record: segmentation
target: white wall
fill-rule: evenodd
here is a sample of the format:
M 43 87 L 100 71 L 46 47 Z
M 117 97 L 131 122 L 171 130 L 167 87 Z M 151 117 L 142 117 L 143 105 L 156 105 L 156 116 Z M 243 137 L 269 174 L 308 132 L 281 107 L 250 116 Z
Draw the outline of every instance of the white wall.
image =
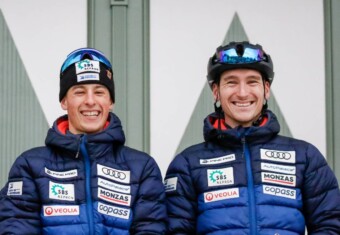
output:
M 29 77 L 50 126 L 56 118 L 56 117 L 64 113 L 59 104 L 59 73 L 61 65 L 68 54 L 75 49 L 86 46 L 87 34 L 87 0 L 60 0 L 56 1 L 50 0 L 0 0 L 0 7 L 7 23 L 12 36 Z
M 228 30 L 233 16 L 237 12 L 248 37 L 251 42 L 261 44 L 268 53 L 273 57 L 275 74 L 272 90 L 294 137 L 306 140 L 314 144 L 324 153 L 326 148 L 325 139 L 325 96 L 323 10 L 323 0 L 303 0 L 299 1 L 291 0 L 278 1 L 266 0 L 184 0 L 151 0 L 151 125 L 151 154 L 156 157 L 164 174 L 169 162 L 173 157 L 206 79 L 206 66 L 209 58 L 213 53 L 217 46 L 221 44 Z
M 279 1 L 265 0 L 170 0 L 151 0 L 151 143 L 151 153 L 156 159 L 164 173 L 176 150 L 197 100 L 205 83 L 207 61 L 218 45 L 222 43 L 233 16 L 237 12 L 251 42 L 262 44 L 274 60 L 276 74 L 272 89 L 294 137 L 304 139 L 314 144 L 324 153 L 326 148 L 325 139 L 325 118 L 323 12 L 323 0 L 283 0 Z M 87 0 L 0 0 L 0 5 L 28 74 L 50 126 L 56 117 L 64 113 L 61 109 L 58 101 L 59 81 L 58 75 L 61 64 L 68 53 L 77 48 L 86 46 L 87 23 L 86 14 Z

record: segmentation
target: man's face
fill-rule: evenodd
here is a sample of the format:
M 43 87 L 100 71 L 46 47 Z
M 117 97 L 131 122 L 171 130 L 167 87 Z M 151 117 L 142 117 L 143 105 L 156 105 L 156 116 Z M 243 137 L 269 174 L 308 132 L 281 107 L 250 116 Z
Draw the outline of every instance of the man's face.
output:
M 262 76 L 258 71 L 249 69 L 236 69 L 232 70 L 228 70 L 221 74 L 220 82 L 219 85 L 215 84 L 213 86 L 213 92 L 215 99 L 220 101 L 222 109 L 223 109 L 226 123 L 233 128 L 240 125 L 246 127 L 252 126 L 250 125 L 259 118 L 263 105 L 265 101 L 264 98 L 268 99 L 270 95 L 270 86 L 268 82 L 263 83 Z
M 91 133 L 97 133 L 103 130 L 106 122 L 108 118 L 109 113 L 113 106 L 108 89 L 105 86 L 97 84 L 87 84 L 85 85 L 76 85 L 71 87 L 68 91 L 66 95 L 61 102 L 62 109 L 66 110 L 68 114 L 69 124 L 69 128 L 70 132 L 74 134 Z

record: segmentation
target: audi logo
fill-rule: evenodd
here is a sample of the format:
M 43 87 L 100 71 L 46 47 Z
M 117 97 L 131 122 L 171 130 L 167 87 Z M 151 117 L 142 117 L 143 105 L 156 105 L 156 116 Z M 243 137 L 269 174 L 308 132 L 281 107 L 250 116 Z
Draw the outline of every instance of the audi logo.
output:
M 103 166 L 102 171 L 105 175 L 108 175 L 118 179 L 123 180 L 126 178 L 126 174 L 122 172 L 111 169 L 104 167 Z
M 266 150 L 265 155 L 270 158 L 280 159 L 289 160 L 291 158 L 291 154 L 289 152 L 275 151 L 267 151 Z

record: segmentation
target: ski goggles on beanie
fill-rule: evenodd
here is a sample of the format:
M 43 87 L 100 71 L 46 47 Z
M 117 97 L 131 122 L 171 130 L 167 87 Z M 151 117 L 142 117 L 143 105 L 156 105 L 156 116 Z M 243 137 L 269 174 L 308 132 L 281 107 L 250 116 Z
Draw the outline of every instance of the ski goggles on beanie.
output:
M 61 68 L 60 73 L 62 73 L 71 65 L 84 59 L 85 58 L 101 62 L 107 66 L 108 68 L 112 69 L 112 66 L 110 62 L 105 56 L 104 54 L 97 50 L 92 48 L 80 48 L 70 53 L 67 57 Z
M 100 52 L 94 49 L 85 48 L 83 49 L 79 49 L 71 53 L 67 58 L 63 64 L 61 69 L 60 76 L 60 85 L 59 102 L 63 99 L 67 92 L 71 87 L 75 85 L 86 84 L 100 84 L 105 86 L 109 91 L 113 103 L 115 101 L 114 90 L 114 85 L 112 68 L 111 64 L 107 58 Z

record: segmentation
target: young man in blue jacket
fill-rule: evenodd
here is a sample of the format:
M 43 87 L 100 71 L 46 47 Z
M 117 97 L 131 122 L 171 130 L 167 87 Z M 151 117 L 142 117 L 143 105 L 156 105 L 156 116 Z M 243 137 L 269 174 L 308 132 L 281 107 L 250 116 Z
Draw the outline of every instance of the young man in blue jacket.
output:
M 175 157 L 168 169 L 165 180 L 169 221 L 168 234 L 254 235 L 305 235 L 305 225 L 309 234 L 328 235 L 340 234 L 340 194 L 337 181 L 326 161 L 316 147 L 304 141 L 278 135 L 280 128 L 278 121 L 274 113 L 266 108 L 274 75 L 272 61 L 269 55 L 265 53 L 260 45 L 254 45 L 247 42 L 233 42 L 227 45 L 219 47 L 208 63 L 208 82 L 212 89 L 215 100 L 215 111 L 204 120 L 204 143 L 191 146 Z
M 166 217 L 165 194 L 160 171 L 154 159 L 145 153 L 124 146 L 125 138 L 119 118 L 111 112 L 115 99 L 112 66 L 108 59 L 100 52 L 91 48 L 81 48 L 71 53 L 62 65 L 60 75 L 60 92 L 59 97 L 62 109 L 67 110 L 67 115 L 58 118 L 48 132 L 45 142 L 46 146 L 32 149 L 25 152 L 19 156 L 10 170 L 8 182 L 1 191 L 0 198 L 0 234 L 52 234 L 59 235 L 63 234 L 84 235 L 121 234 L 165 234 L 166 226 Z

